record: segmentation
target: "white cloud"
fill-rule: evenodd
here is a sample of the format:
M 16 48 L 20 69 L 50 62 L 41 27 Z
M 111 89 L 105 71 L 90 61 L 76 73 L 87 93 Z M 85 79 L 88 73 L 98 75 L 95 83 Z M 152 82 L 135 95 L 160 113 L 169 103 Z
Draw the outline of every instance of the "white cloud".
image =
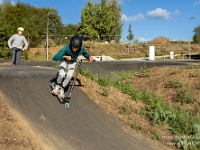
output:
M 126 22 L 135 21 L 143 20 L 144 19 L 144 15 L 140 13 L 134 16 L 130 17 L 129 17 L 124 14 L 123 15 L 122 13 L 121 20 Z
M 198 1 L 193 3 L 193 5 L 197 5 L 200 4 L 200 0 L 198 0 Z
M 179 10 L 175 10 L 174 14 L 175 16 L 179 16 L 180 14 Z
M 139 40 L 139 42 L 146 43 L 152 40 L 149 38 L 140 37 Z
M 11 0 L 13 1 L 11 1 L 12 5 L 15 5 L 15 1 Z
M 131 1 L 129 0 L 118 0 L 118 4 L 126 4 L 124 3 Z
M 13 0 L 11 1 L 12 5 L 15 5 L 15 2 Z M 0 4 L 2 4 L 4 1 L 5 0 L 0 0 Z
M 150 18 L 157 19 L 162 19 L 167 20 L 165 19 L 170 19 L 171 17 L 170 18 L 171 13 L 166 10 L 165 10 L 161 8 L 155 8 L 157 9 L 147 12 L 147 16 Z

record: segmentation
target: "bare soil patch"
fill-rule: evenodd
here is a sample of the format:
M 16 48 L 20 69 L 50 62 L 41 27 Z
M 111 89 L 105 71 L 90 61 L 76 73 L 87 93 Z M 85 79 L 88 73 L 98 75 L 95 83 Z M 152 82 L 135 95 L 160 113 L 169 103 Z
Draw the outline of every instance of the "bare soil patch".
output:
M 10 62 L 6 62 L 0 63 L 0 67 L 2 65 L 11 65 L 11 60 Z
M 50 149 L 45 145 L 37 134 L 33 132 L 31 128 L 27 122 L 12 109 L 12 111 L 4 101 L 4 97 L 1 93 L 0 95 L 0 141 L 0 149 L 3 150 L 46 150 Z

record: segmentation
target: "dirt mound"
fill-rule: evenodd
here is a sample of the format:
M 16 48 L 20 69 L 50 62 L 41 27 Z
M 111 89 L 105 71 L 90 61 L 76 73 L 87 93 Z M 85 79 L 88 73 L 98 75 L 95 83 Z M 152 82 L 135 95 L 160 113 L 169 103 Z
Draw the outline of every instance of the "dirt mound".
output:
M 2 150 L 49 150 L 49 148 L 44 144 L 43 143 L 37 135 L 32 131 L 30 126 L 24 121 L 24 119 L 19 116 L 19 114 L 12 109 L 12 110 L 8 108 L 4 101 L 5 97 L 1 94 L 0 95 L 0 141 L 0 146 Z

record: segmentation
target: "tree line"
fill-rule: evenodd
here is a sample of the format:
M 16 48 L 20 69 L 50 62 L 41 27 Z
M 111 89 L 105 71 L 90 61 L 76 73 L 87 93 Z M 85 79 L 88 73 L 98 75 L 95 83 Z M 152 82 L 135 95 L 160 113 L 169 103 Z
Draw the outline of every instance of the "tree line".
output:
M 49 38 L 55 39 L 56 41 L 60 41 L 60 39 L 65 37 L 68 35 L 75 35 L 75 34 L 83 36 L 87 40 L 109 40 L 107 41 L 114 40 L 119 41 L 121 37 L 122 28 L 121 17 L 121 7 L 117 4 L 117 0 L 103 0 L 99 3 L 94 3 L 89 0 L 86 2 L 86 6 L 82 9 L 81 13 L 81 22 L 74 24 L 66 24 L 68 25 L 63 24 L 57 10 L 55 8 L 41 7 L 39 8 L 25 3 L 19 2 L 13 5 L 11 0 L 9 0 L 0 4 L 0 47 L 4 47 L 7 46 L 7 41 L 10 36 L 17 32 L 17 28 L 21 26 L 25 29 L 24 35 L 29 43 L 29 45 L 33 47 L 38 45 L 41 43 L 41 39 L 46 39 L 47 31 L 47 24 L 48 26 L 48 30 Z
M 118 4 L 118 0 L 100 0 L 100 2 L 94 2 L 90 0 L 87 0 L 85 7 L 81 11 L 81 21 L 76 24 L 63 24 L 57 10 L 55 8 L 41 7 L 36 7 L 25 3 L 19 2 L 13 5 L 11 0 L 7 0 L 0 4 L 0 47 L 7 47 L 7 41 L 9 37 L 13 34 L 17 32 L 17 28 L 21 26 L 25 28 L 24 34 L 27 39 L 31 48 L 40 45 L 41 45 L 41 39 L 46 40 L 47 28 L 47 21 L 49 20 L 48 28 L 49 38 L 54 39 L 59 44 L 61 40 L 66 37 L 70 38 L 74 34 L 82 36 L 86 40 L 105 41 L 109 41 L 114 40 L 118 43 L 120 41 L 122 32 L 122 27 L 123 25 L 121 19 L 122 10 L 120 5 Z M 193 43 L 200 43 L 200 25 L 194 29 Z M 131 29 L 131 25 L 130 23 L 127 39 L 130 41 L 134 39 L 134 35 Z

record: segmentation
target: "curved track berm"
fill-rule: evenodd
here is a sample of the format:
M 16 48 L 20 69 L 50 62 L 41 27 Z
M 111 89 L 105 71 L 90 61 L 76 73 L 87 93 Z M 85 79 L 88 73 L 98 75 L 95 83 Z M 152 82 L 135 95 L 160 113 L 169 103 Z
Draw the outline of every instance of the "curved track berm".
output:
M 38 63 L 21 62 L 21 65 L 17 66 L 4 65 L 0 65 L 0 92 L 5 95 L 8 106 L 16 111 L 23 116 L 37 134 L 42 136 L 47 143 L 51 143 L 53 150 L 66 150 L 70 149 L 81 150 L 151 150 L 160 150 L 163 145 L 156 144 L 148 138 L 135 132 L 127 127 L 127 126 L 114 117 L 108 114 L 97 105 L 90 100 L 86 94 L 77 87 L 74 88 L 73 95 L 70 104 L 70 109 L 66 110 L 56 99 L 51 93 L 51 89 L 49 86 L 51 79 L 55 77 L 57 70 L 53 69 L 45 68 L 46 66 L 51 67 L 56 65 L 57 63 L 48 62 Z M 82 68 L 88 68 L 95 73 L 102 74 L 106 74 L 115 71 L 126 70 L 139 71 L 144 62 L 106 62 L 84 63 L 83 61 Z M 156 65 L 167 65 L 165 64 L 149 62 L 145 64 L 150 67 Z M 171 65 L 184 65 L 186 62 L 179 62 L 178 63 L 174 63 Z M 35 67 L 37 66 L 43 66 L 41 67 Z

